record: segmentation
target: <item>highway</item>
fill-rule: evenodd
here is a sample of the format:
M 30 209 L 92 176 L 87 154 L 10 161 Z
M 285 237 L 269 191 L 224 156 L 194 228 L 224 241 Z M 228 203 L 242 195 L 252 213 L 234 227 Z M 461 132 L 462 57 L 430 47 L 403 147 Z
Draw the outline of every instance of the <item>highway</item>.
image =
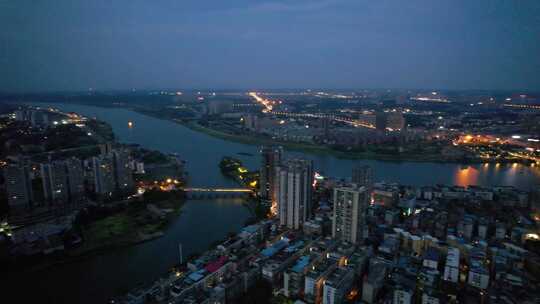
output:
M 187 192 L 235 192 L 250 193 L 254 191 L 252 189 L 244 188 L 184 188 L 183 190 Z
M 299 113 L 283 112 L 274 111 L 273 107 L 277 102 L 262 97 L 256 92 L 249 92 L 248 95 L 254 99 L 258 103 L 264 106 L 263 113 L 276 115 L 279 116 L 291 117 L 312 118 L 323 118 L 330 119 L 335 121 L 349 124 L 355 127 L 362 127 L 372 129 L 376 129 L 373 125 L 359 120 L 355 120 L 347 117 L 343 117 L 336 115 L 332 114 L 320 113 Z

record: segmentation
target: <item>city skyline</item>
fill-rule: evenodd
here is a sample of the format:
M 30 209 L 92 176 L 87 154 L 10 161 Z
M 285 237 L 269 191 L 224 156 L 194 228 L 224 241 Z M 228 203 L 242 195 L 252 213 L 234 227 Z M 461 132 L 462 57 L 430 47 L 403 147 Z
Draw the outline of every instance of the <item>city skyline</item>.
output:
M 435 92 L 391 99 L 376 94 L 359 103 L 348 96 L 318 92 L 302 95 L 287 95 L 282 100 L 255 92 L 228 102 L 197 94 L 185 94 L 183 105 L 175 97 L 165 93 L 166 104 L 136 108 L 83 105 L 75 102 L 24 104 L 6 103 L 0 119 L 0 137 L 4 143 L 0 160 L 0 206 L 5 217 L 0 226 L 5 259 L 0 259 L 10 275 L 9 286 L 37 285 L 37 292 L 22 297 L 29 300 L 35 296 L 48 303 L 222 303 L 271 304 L 297 300 L 301 303 L 340 304 L 358 301 L 395 303 L 442 303 L 454 299 L 473 304 L 478 297 L 502 298 L 511 293 L 507 278 L 518 278 L 525 293 L 510 294 L 515 301 L 539 299 L 532 277 L 538 268 L 540 205 L 540 141 L 536 126 L 528 123 L 538 117 L 535 100 L 528 104 L 496 103 L 487 95 L 472 104 L 454 102 Z M 334 105 L 320 112 L 310 103 L 324 95 Z M 80 257 L 60 268 L 47 266 L 49 261 L 63 262 L 67 256 Z M 46 266 L 46 274 L 32 271 L 31 277 L 19 270 L 35 266 Z M 99 265 L 93 264 L 92 250 L 100 250 Z M 234 134 L 240 134 L 244 143 L 234 143 Z M 190 118 L 190 124 L 175 117 Z M 392 119 L 380 113 L 392 113 Z M 147 280 L 149 285 L 136 285 Z
M 0 299 L 17 299 L 17 303 L 222 304 L 463 304 L 540 303 L 540 1 L 468 0 L 437 1 L 429 0 L 232 0 L 228 1 L 128 0 L 56 1 L 0 0 L 0 149 L 0 261 L 6 292 Z

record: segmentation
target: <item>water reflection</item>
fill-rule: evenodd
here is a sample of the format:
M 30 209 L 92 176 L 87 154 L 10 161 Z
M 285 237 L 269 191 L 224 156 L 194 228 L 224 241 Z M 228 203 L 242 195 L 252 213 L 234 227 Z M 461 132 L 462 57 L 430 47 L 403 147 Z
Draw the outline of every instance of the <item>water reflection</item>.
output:
M 479 170 L 471 166 L 469 166 L 465 168 L 458 168 L 456 173 L 454 177 L 454 184 L 461 186 L 477 185 L 478 182 Z
M 143 147 L 170 153 L 176 153 L 182 158 L 187 160 L 186 168 L 190 175 L 190 185 L 195 186 L 205 186 L 235 187 L 236 183 L 222 175 L 217 166 L 222 157 L 226 155 L 234 155 L 243 161 L 246 167 L 256 170 L 260 164 L 259 149 L 257 145 L 240 144 L 219 139 L 191 130 L 175 123 L 150 117 L 125 109 L 108 109 L 72 104 L 51 104 L 63 110 L 80 113 L 89 117 L 97 117 L 109 123 L 112 127 L 120 142 L 139 144 Z M 351 169 L 357 165 L 369 165 L 373 167 L 376 181 L 394 182 L 417 186 L 440 184 L 468 183 L 474 183 L 481 186 L 498 185 L 514 186 L 524 190 L 529 190 L 536 187 L 540 184 L 540 163 L 534 166 L 517 164 L 516 168 L 521 169 L 512 173 L 512 164 L 481 164 L 469 165 L 472 169 L 462 172 L 466 168 L 454 163 L 389 162 L 364 159 L 360 160 L 342 159 L 326 154 L 311 154 L 298 151 L 287 151 L 286 156 L 305 158 L 313 160 L 317 171 L 326 176 L 341 177 L 347 179 L 351 177 Z M 133 122 L 133 128 L 129 129 L 126 124 L 127 120 Z M 247 152 L 254 155 L 247 157 L 236 153 Z
M 510 165 L 508 170 L 504 177 L 504 183 L 507 184 L 512 184 L 516 182 L 516 178 L 519 171 L 517 162 L 516 164 L 515 162 L 514 164 Z

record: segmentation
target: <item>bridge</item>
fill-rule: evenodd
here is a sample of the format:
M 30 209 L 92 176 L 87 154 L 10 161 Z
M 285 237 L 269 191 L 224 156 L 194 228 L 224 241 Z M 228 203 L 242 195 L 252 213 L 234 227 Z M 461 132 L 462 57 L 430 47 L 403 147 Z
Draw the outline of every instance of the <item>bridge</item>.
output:
M 376 127 L 369 123 L 354 119 L 346 117 L 336 115 L 332 114 L 320 113 L 300 113 L 282 112 L 272 111 L 268 112 L 277 116 L 293 117 L 310 118 L 319 118 L 332 120 L 349 124 L 355 127 L 362 127 L 372 129 Z
M 227 198 L 241 198 L 248 197 L 254 194 L 253 190 L 246 188 L 184 188 L 184 191 L 188 199 L 204 199 Z
M 321 113 L 294 113 L 274 110 L 275 101 L 261 97 L 259 93 L 253 92 L 249 92 L 248 95 L 255 99 L 256 102 L 260 104 L 264 107 L 263 113 L 269 113 L 278 116 L 292 117 L 311 118 L 320 118 L 333 120 L 339 122 L 345 123 L 351 125 L 355 127 L 362 127 L 371 129 L 375 129 L 375 126 L 367 122 L 359 120 L 333 114 Z

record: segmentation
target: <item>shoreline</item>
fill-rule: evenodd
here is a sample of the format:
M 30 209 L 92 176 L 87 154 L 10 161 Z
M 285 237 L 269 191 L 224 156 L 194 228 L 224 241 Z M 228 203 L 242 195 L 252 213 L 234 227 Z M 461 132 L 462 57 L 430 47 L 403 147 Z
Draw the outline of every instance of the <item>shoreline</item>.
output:
M 122 242 L 115 244 L 107 245 L 93 248 L 77 254 L 71 255 L 68 252 L 65 257 L 61 257 L 58 261 L 45 261 L 40 264 L 34 266 L 27 269 L 23 269 L 21 273 L 25 273 L 29 274 L 41 271 L 44 271 L 52 267 L 64 265 L 84 260 L 89 258 L 96 257 L 102 255 L 107 254 L 114 251 L 134 246 L 157 239 L 164 236 L 164 232 L 161 231 L 160 235 L 151 238 L 135 240 L 127 242 Z
M 396 156 L 384 155 L 373 153 L 344 152 L 335 150 L 325 146 L 318 146 L 314 144 L 287 142 L 277 140 L 257 138 L 253 136 L 234 135 L 203 126 L 195 122 L 188 122 L 177 119 L 174 119 L 173 122 L 180 124 L 193 131 L 200 132 L 213 137 L 245 144 L 258 145 L 277 145 L 282 146 L 291 150 L 322 155 L 329 155 L 334 156 L 340 159 L 348 159 L 357 160 L 361 159 L 382 161 L 389 162 L 407 162 L 430 163 L 450 163 L 467 165 L 470 164 L 495 163 L 514 163 L 517 161 L 503 160 L 496 161 L 494 160 L 470 159 L 463 161 L 452 159 L 442 159 L 439 154 L 427 155 L 422 155 L 416 158 Z M 518 163 L 525 163 L 522 160 Z M 151 116 L 157 118 L 157 116 Z
M 47 260 L 47 258 L 51 259 L 51 257 L 44 256 L 44 260 L 37 263 L 25 269 L 19 270 L 23 273 L 29 274 L 49 269 L 52 267 L 73 263 L 95 257 L 130 247 L 134 247 L 160 238 L 164 236 L 174 218 L 180 216 L 182 212 L 182 206 L 169 217 L 165 220 L 163 229 L 157 230 L 151 233 L 145 233 L 137 231 L 134 238 L 128 240 L 124 239 L 93 247 L 94 248 L 81 249 L 84 244 L 79 247 L 64 251 L 62 256 L 52 257 L 52 259 L 58 259 L 56 260 Z M 121 238 L 123 236 L 117 236 Z M 78 253 L 77 250 L 81 250 Z
M 238 143 L 253 145 L 279 145 L 294 151 L 309 153 L 320 155 L 328 155 L 333 156 L 339 159 L 362 160 L 372 160 L 390 162 L 445 163 L 449 163 L 465 165 L 489 163 L 497 164 L 514 163 L 529 164 L 529 161 L 519 160 L 487 160 L 478 158 L 462 160 L 447 158 L 441 158 L 441 154 L 428 154 L 415 157 L 384 155 L 375 153 L 349 152 L 338 151 L 323 145 L 319 146 L 313 144 L 289 142 L 276 140 L 265 138 L 260 138 L 249 135 L 238 135 L 221 132 L 217 130 L 203 126 L 193 121 L 190 122 L 179 119 L 171 118 L 165 118 L 149 110 L 126 105 L 98 105 L 86 103 L 79 103 L 75 102 L 74 104 L 104 108 L 114 108 L 130 110 L 139 114 L 144 115 L 162 120 L 169 121 L 179 124 L 193 131 L 199 132 L 213 137 Z M 64 101 L 59 101 L 56 103 L 69 103 Z M 40 103 L 47 103 L 40 101 L 36 101 Z
M 15 268 L 9 267 L 5 270 L 9 273 L 19 272 L 26 274 L 44 271 L 56 266 L 74 263 L 129 247 L 134 247 L 144 243 L 150 242 L 166 235 L 172 223 L 181 216 L 186 199 L 183 197 L 174 199 L 175 205 L 163 217 L 156 221 L 139 226 L 123 231 L 119 234 L 113 234 L 109 238 L 100 240 L 92 240 L 96 233 L 88 228 L 102 221 L 119 216 L 125 217 L 135 223 L 137 215 L 131 214 L 133 204 L 138 203 L 132 200 L 128 202 L 124 199 L 107 202 L 113 204 L 121 203 L 127 208 L 88 223 L 86 229 L 87 237 L 80 232 L 78 234 L 82 241 L 76 245 L 68 245 L 57 251 L 50 254 L 39 253 L 27 256 L 22 255 L 12 260 L 15 265 L 25 263 Z M 132 144 L 124 143 L 118 141 L 110 124 L 101 119 L 92 119 L 105 133 L 106 142 L 112 142 L 126 148 L 131 148 Z M 154 151 L 168 159 L 166 163 L 158 163 L 158 166 L 167 166 L 175 165 L 169 158 L 169 154 L 159 151 Z M 102 142 L 91 145 L 69 148 L 71 150 L 85 149 L 89 147 L 97 148 Z M 160 205 L 171 201 L 171 199 L 157 201 L 147 200 L 147 204 Z M 145 216 L 151 216 L 151 212 L 143 208 L 138 212 Z M 58 153 L 57 151 L 45 151 L 31 156 L 53 152 Z M 93 133 L 99 134 L 97 130 L 91 129 Z M 138 151 L 142 148 L 134 148 Z M 24 102 L 20 104 L 29 105 Z M 52 220 L 48 218 L 45 222 Z M 169 209 L 160 207 L 159 209 Z M 34 223 L 24 225 L 34 225 Z M 65 104 L 67 102 L 58 102 Z

